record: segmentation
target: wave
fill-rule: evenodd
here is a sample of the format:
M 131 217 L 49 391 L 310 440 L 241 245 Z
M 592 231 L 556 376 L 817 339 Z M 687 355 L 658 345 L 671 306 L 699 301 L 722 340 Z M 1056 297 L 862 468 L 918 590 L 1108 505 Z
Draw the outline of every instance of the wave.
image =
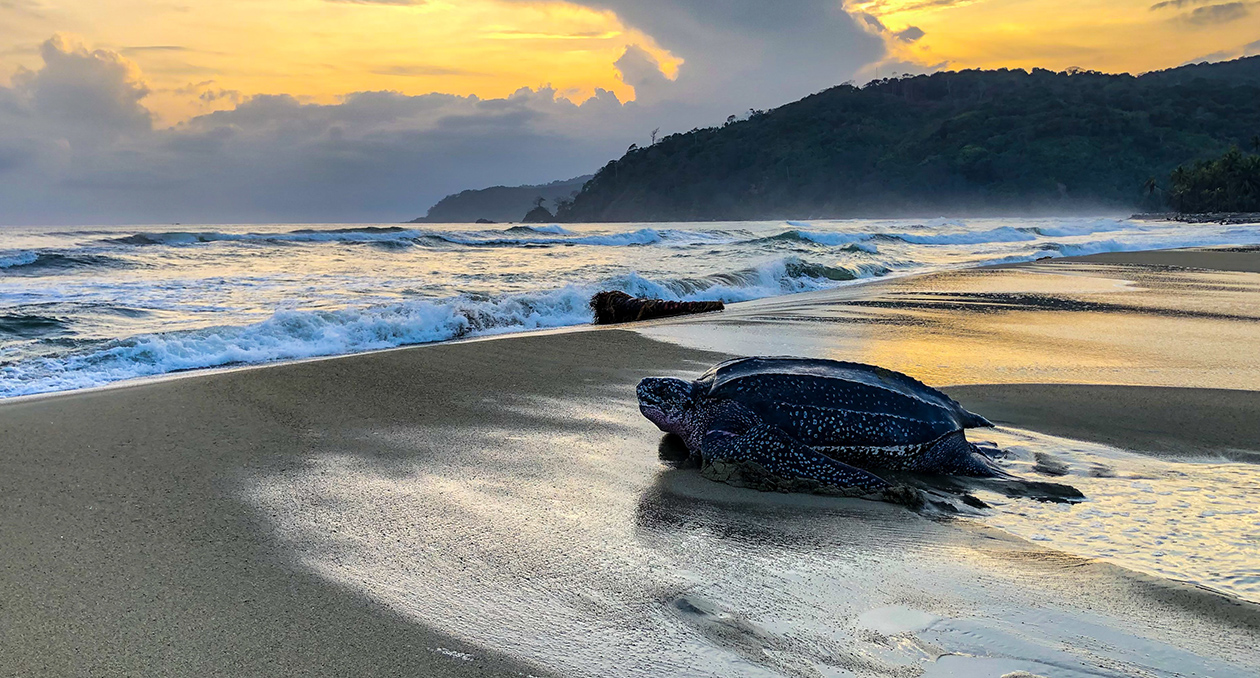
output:
M 219 242 L 269 242 L 273 243 L 330 242 L 376 242 L 390 240 L 414 240 L 425 235 L 424 231 L 399 227 L 357 227 L 353 228 L 318 230 L 312 228 L 279 233 L 228 233 L 215 231 L 195 232 L 176 231 L 162 232 L 143 232 L 121 237 L 102 239 L 104 243 L 139 246 L 150 246 L 161 245 L 172 246 Z
M 546 234 L 553 235 L 575 235 L 575 233 L 558 225 L 554 224 L 552 225 L 543 226 L 521 225 L 513 226 L 503 230 L 502 232 L 511 234 L 520 233 Z
M 877 234 L 875 238 L 898 240 L 912 244 L 931 245 L 969 245 L 991 243 L 1032 241 L 1038 239 L 1038 234 L 1031 228 L 1000 227 L 983 231 L 933 234 L 901 233 L 891 233 Z
M 68 329 L 69 323 L 62 319 L 50 316 L 16 313 L 0 314 L 0 335 L 8 335 L 23 338 L 31 338 L 62 333 Z
M 466 296 L 408 301 L 376 306 L 328 311 L 280 310 L 267 320 L 253 324 L 157 333 L 110 341 L 79 352 L 0 365 L 0 398 L 103 385 L 111 382 L 179 371 L 336 355 L 470 337 L 589 323 L 593 319 L 587 301 L 598 290 L 617 288 L 634 295 L 680 300 L 719 300 L 731 302 L 827 288 L 857 278 L 883 274 L 877 266 L 849 268 L 830 266 L 787 256 L 749 269 L 695 278 L 653 281 L 633 272 L 586 285 L 571 285 L 556 290 L 481 298 Z
M 792 243 L 815 244 L 829 246 L 847 245 L 869 240 L 873 237 L 871 234 L 857 233 L 822 232 L 799 230 L 789 230 L 778 234 L 745 241 L 750 244 L 775 243 L 787 242 Z
M 839 283 L 886 274 L 889 269 L 876 265 L 863 265 L 850 268 L 842 266 L 831 266 L 803 260 L 797 257 L 784 257 L 750 268 L 698 277 L 655 282 L 633 273 L 606 281 L 602 288 L 618 288 L 633 295 L 680 301 L 723 301 L 729 303 L 830 288 Z
M 1044 236 L 1055 237 L 1066 237 L 1090 235 L 1096 233 L 1129 230 L 1135 230 L 1139 228 L 1134 222 L 1120 219 L 1099 219 L 1087 221 L 1067 223 L 1051 226 L 1038 226 L 1031 229 L 1036 233 Z
M 57 252 L 30 250 L 0 254 L 0 274 L 19 275 L 39 275 L 46 271 L 62 271 L 70 269 L 93 267 L 126 267 L 128 263 L 118 259 L 102 255 L 88 254 L 69 254 Z
M 16 268 L 30 265 L 38 261 L 40 254 L 34 251 L 22 251 L 0 256 L 0 269 Z
M 447 243 L 473 247 L 553 246 L 558 245 L 627 246 L 640 246 L 660 243 L 667 239 L 685 239 L 678 236 L 691 233 L 685 232 L 645 228 L 630 232 L 572 237 L 522 237 L 504 238 L 497 232 L 486 234 L 474 232 L 461 233 L 445 232 L 426 233 L 426 237 L 438 239 Z
M 176 246 L 218 242 L 295 243 L 322 243 L 326 242 L 413 245 L 454 245 L 472 247 L 517 247 L 571 245 L 612 246 L 636 246 L 656 244 L 669 240 L 681 243 L 711 241 L 721 239 L 713 233 L 645 228 L 630 232 L 604 234 L 580 235 L 558 226 L 515 226 L 499 231 L 433 231 L 395 227 L 369 227 L 322 230 L 307 229 L 278 233 L 227 233 L 214 231 L 200 232 L 144 232 L 121 237 L 103 239 L 104 243 L 137 246 Z
M 1113 252 L 1123 252 L 1201 247 L 1210 247 L 1220 244 L 1220 238 L 1189 235 L 1172 238 L 1145 238 L 1130 240 L 1107 239 L 1082 243 L 1068 243 L 1048 242 L 1043 244 L 1039 256 L 1082 256 Z M 1246 243 L 1260 241 L 1260 230 L 1240 234 L 1238 242 Z

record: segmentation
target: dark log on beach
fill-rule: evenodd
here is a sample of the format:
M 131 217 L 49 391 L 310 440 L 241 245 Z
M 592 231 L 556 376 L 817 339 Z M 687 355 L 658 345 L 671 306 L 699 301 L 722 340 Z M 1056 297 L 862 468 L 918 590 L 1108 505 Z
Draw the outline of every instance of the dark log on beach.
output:
M 613 324 L 666 317 L 723 310 L 725 305 L 720 301 L 688 302 L 678 302 L 654 299 L 632 297 L 624 292 L 615 290 L 599 292 L 591 298 L 590 307 L 595 312 L 595 324 Z

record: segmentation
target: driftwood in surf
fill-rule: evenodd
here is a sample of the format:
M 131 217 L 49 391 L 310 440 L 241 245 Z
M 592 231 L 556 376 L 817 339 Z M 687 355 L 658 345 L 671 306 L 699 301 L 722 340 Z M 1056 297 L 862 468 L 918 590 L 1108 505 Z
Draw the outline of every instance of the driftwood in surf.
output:
M 594 311 L 596 324 L 614 324 L 674 316 L 724 310 L 724 304 L 720 301 L 678 302 L 657 299 L 637 298 L 618 290 L 600 292 L 594 295 L 590 302 L 590 307 Z

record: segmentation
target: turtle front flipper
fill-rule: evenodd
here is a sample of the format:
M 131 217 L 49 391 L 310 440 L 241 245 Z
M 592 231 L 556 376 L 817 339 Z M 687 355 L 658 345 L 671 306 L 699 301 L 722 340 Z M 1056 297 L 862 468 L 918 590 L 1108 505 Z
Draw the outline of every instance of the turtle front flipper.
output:
M 732 403 L 727 405 L 713 420 L 703 438 L 700 452 L 706 477 L 739 486 L 768 490 L 826 492 L 856 496 L 882 494 L 893 488 L 885 480 L 864 470 L 836 461 L 795 440 L 778 429 L 763 422 L 746 408 Z
M 995 465 L 989 457 L 974 444 L 967 440 L 962 430 L 952 432 L 928 444 L 913 470 L 922 472 L 982 478 L 1014 478 L 1010 474 Z

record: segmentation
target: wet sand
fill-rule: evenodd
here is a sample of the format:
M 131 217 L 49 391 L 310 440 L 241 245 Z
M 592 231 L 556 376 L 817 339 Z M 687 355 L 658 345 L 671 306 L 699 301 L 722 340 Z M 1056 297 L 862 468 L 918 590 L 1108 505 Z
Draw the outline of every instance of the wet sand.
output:
M 1165 266 L 1181 268 L 1195 268 L 1207 270 L 1230 271 L 1260 273 L 1260 256 L 1256 256 L 1260 248 L 1253 246 L 1207 249 L 1199 250 L 1176 250 L 1096 254 L 1077 258 L 1080 261 L 1115 264 L 1132 264 L 1150 266 Z
M 853 500 L 763 494 L 717 485 L 656 459 L 659 433 L 636 413 L 632 385 L 646 374 L 694 375 L 729 353 L 790 353 L 875 361 L 945 386 L 972 408 L 1015 426 L 1167 456 L 1200 455 L 1254 461 L 1260 366 L 1260 280 L 1232 258 L 1216 271 L 1169 269 L 1167 252 L 1147 262 L 1061 261 L 892 281 L 829 293 L 734 305 L 725 314 L 617 329 L 584 330 L 407 349 L 0 403 L 0 545 L 0 615 L 5 619 L 0 665 L 19 675 L 549 675 L 1001 675 L 1018 670 L 1049 675 L 1253 675 L 1260 663 L 1260 607 L 1247 601 L 1048 548 L 972 522 L 934 520 L 894 506 Z M 1215 255 L 1192 252 L 1182 261 L 1199 270 Z
M 1068 384 L 1005 384 L 960 386 L 945 389 L 970 409 L 984 412 L 994 423 L 1015 425 L 1055 435 L 1097 442 L 1153 454 L 1187 457 L 1217 457 L 1260 464 L 1260 392 L 1222 389 Z

